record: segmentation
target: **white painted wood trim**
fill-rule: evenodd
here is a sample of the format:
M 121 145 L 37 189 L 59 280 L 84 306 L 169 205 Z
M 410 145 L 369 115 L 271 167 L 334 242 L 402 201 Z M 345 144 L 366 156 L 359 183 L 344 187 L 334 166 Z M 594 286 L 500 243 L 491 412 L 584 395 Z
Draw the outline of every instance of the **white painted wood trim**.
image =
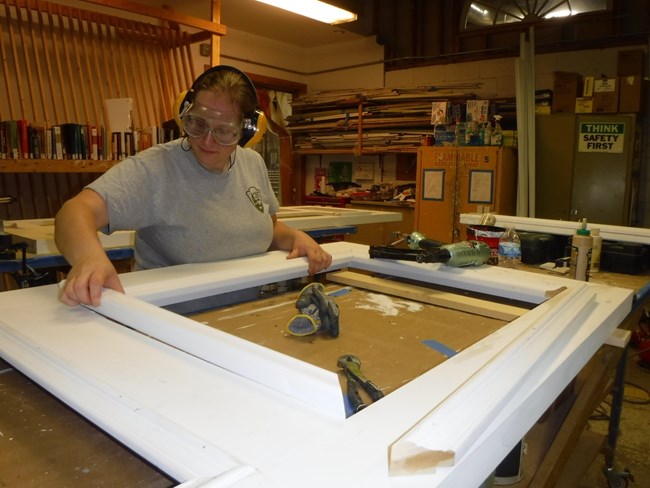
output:
M 541 315 L 530 311 L 531 317 L 537 315 L 522 331 L 501 349 L 495 352 L 494 356 L 424 419 L 394 443 L 390 449 L 390 473 L 398 475 L 425 472 L 434 472 L 437 467 L 454 465 L 458 459 L 463 457 L 494 418 L 504 408 L 512 394 L 520 389 L 533 369 L 546 367 L 553 358 L 555 349 L 560 348 L 575 331 L 571 327 L 594 303 L 595 293 L 583 284 L 550 299 L 545 305 L 552 308 L 552 312 Z
M 513 227 L 519 230 L 532 232 L 545 233 L 556 235 L 573 235 L 580 226 L 579 222 L 564 221 L 547 219 L 513 216 L 494 214 L 496 221 L 495 225 L 503 228 Z M 588 222 L 588 228 L 599 228 L 603 239 L 616 241 L 645 244 L 650 244 L 650 229 L 645 228 L 618 226 Z M 479 225 L 483 214 L 461 214 L 459 222 L 470 225 Z
M 298 400 L 321 412 L 339 419 L 345 419 L 345 409 L 337 374 L 285 355 L 211 327 L 207 327 L 195 321 L 173 313 L 132 297 L 107 289 L 102 295 L 101 306 L 88 308 L 171 346 Z
M 30 375 L 37 383 L 47 386 L 50 392 L 70 405 L 91 421 L 107 431 L 176 479 L 183 479 L 205 476 L 213 477 L 227 473 L 240 480 L 256 470 L 244 464 L 209 441 L 190 432 L 149 408 L 94 378 L 86 376 L 82 372 L 68 366 L 63 358 L 43 344 L 35 343 L 15 329 L 0 327 L 0 352 L 16 367 Z

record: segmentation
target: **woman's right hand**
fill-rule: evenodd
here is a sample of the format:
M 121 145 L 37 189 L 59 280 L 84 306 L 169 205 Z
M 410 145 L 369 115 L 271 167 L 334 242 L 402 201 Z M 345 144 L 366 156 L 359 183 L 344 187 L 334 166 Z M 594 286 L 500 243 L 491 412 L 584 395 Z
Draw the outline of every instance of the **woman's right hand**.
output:
M 79 260 L 71 269 L 63 285 L 58 298 L 64 303 L 71 306 L 82 304 L 95 306 L 99 306 L 101 301 L 101 296 L 103 288 L 110 288 L 122 293 L 125 293 L 117 272 L 110 260 L 104 255 L 101 257 L 90 257 Z
M 97 230 L 108 225 L 108 211 L 105 200 L 93 190 L 85 189 L 64 204 L 55 217 L 55 239 L 57 247 L 71 265 L 71 269 L 59 295 L 60 300 L 64 303 L 72 306 L 80 304 L 99 306 L 103 288 L 110 288 L 123 293 L 124 291 L 115 268 L 107 256 L 99 239 Z

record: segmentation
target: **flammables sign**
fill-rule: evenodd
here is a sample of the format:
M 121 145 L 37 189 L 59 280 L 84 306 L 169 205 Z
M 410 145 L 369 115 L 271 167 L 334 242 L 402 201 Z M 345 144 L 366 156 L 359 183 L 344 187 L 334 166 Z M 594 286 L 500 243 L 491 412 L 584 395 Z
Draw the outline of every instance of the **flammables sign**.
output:
M 593 152 L 616 153 L 622 153 L 624 148 L 625 130 L 625 123 L 620 123 L 581 122 L 580 126 L 578 148 L 578 152 Z

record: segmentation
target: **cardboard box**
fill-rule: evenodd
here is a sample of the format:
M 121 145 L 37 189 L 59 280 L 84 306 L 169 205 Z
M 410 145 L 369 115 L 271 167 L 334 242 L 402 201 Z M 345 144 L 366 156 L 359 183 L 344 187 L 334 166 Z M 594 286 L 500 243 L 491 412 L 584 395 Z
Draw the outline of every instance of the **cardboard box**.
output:
M 489 100 L 467 100 L 466 105 L 466 122 L 487 122 L 488 120 Z
M 595 76 L 586 76 L 584 79 L 582 97 L 592 97 L 593 95 L 593 85 L 595 80 Z
M 618 80 L 615 76 L 608 78 L 599 78 L 594 81 L 593 102 L 593 113 L 614 113 L 618 111 Z
M 590 97 L 581 97 L 576 99 L 575 109 L 575 113 L 593 113 L 593 99 Z
M 582 92 L 582 77 L 579 73 L 563 72 L 553 72 L 553 90 L 552 113 L 574 113 L 576 99 Z
M 645 51 L 642 49 L 634 49 L 632 50 L 627 50 L 619 51 L 617 57 L 617 76 L 624 76 L 643 75 L 645 71 Z
M 644 107 L 642 105 L 644 99 L 643 95 L 644 91 L 644 81 L 642 75 L 632 75 L 630 76 L 623 76 L 619 77 L 619 104 L 618 111 L 624 113 L 637 113 L 642 112 Z

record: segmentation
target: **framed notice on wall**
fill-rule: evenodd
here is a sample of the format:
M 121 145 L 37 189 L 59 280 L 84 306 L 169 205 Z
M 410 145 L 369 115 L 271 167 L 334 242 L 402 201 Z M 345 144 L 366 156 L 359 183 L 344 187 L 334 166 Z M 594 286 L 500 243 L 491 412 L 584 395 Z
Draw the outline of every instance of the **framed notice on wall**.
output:
M 354 169 L 354 179 L 359 180 L 374 180 L 374 163 L 356 163 Z
M 489 203 L 493 203 L 494 170 L 474 170 L 470 172 L 469 181 L 469 203 L 477 203 L 482 204 Z
M 440 201 L 444 200 L 444 191 L 445 169 L 428 169 L 423 171 L 423 177 L 422 200 L 435 200 Z

